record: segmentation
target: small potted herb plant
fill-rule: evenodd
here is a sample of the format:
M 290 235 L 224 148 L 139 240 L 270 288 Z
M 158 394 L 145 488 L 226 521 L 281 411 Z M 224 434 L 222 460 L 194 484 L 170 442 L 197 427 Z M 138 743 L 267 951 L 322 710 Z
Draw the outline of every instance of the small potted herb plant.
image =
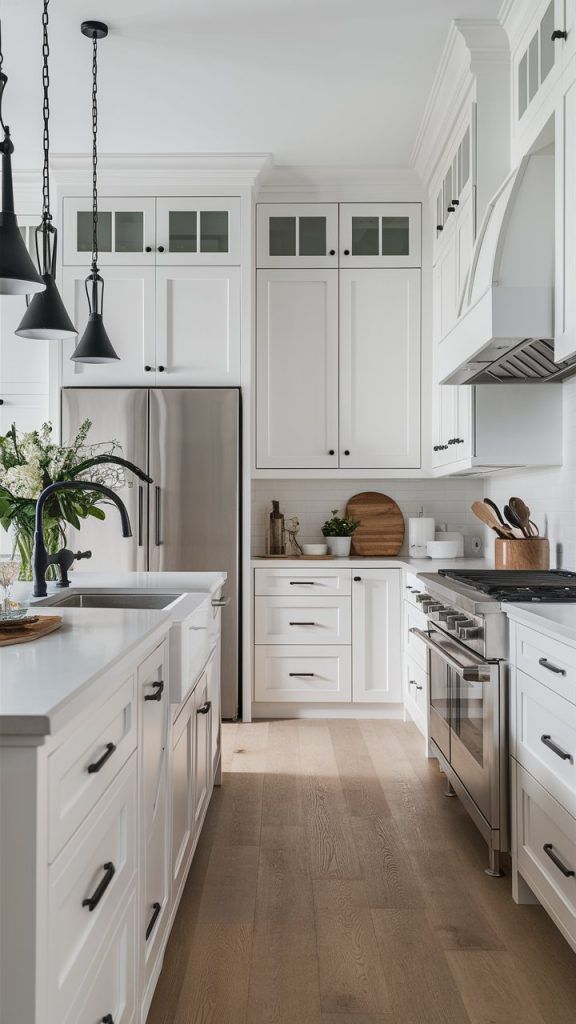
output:
M 332 510 L 331 518 L 325 522 L 322 528 L 322 533 L 327 541 L 329 552 L 337 557 L 347 557 L 350 553 L 352 537 L 354 533 L 360 524 L 360 521 L 343 517 L 338 514 L 338 510 Z

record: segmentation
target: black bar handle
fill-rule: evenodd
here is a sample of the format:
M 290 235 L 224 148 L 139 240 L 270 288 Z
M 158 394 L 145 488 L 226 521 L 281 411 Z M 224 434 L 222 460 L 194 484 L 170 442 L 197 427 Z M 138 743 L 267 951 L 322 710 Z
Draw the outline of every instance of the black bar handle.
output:
M 112 862 L 108 862 L 103 865 L 104 876 L 91 897 L 85 898 L 82 902 L 82 906 L 88 908 L 91 913 L 97 907 L 109 886 L 115 873 L 115 867 Z
M 314 622 L 298 621 L 290 621 L 289 624 L 291 626 L 314 626 L 318 625 Z
M 541 736 L 541 742 L 550 749 L 563 760 L 568 760 L 573 764 L 573 756 L 562 748 L 560 747 L 552 740 L 550 735 L 545 734 Z
M 87 772 L 90 774 L 98 773 L 113 754 L 117 748 L 113 742 L 107 742 L 105 753 L 101 756 L 99 760 L 88 765 Z
M 211 707 L 211 701 L 207 701 L 198 708 L 196 713 L 206 715 L 210 711 Z
M 137 539 L 138 546 L 143 546 L 143 514 L 144 492 L 143 485 L 138 485 L 138 516 Z
M 298 585 L 296 586 L 305 585 L 305 586 L 312 585 L 316 585 L 314 581 L 289 581 L 289 585 L 293 585 L 291 586 Z
M 311 672 L 290 672 L 288 677 L 314 677 L 315 673 Z
M 155 486 L 155 542 L 156 546 L 160 546 L 162 544 L 161 535 L 161 490 L 159 486 Z
M 145 695 L 144 700 L 147 701 L 161 701 L 162 695 L 164 688 L 164 682 L 161 680 L 150 684 L 155 688 L 155 692 L 152 694 Z
M 147 942 L 154 928 L 157 919 L 160 913 L 161 909 L 161 904 L 158 902 L 154 902 L 152 905 L 153 912 L 145 933 L 145 938 Z
M 544 657 L 539 658 L 539 665 L 545 668 L 555 674 L 566 676 L 566 670 L 557 666 L 550 662 Z
M 550 859 L 566 878 L 574 877 L 576 873 L 574 870 L 567 868 L 554 851 L 552 843 L 547 843 L 543 845 L 543 850 Z

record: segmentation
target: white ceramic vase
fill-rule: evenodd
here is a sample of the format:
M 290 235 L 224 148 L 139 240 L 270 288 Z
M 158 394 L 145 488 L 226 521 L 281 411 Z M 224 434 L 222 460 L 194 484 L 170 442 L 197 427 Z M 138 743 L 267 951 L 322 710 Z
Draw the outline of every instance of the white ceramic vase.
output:
M 350 537 L 326 537 L 329 553 L 337 557 L 348 557 L 350 553 L 352 538 Z

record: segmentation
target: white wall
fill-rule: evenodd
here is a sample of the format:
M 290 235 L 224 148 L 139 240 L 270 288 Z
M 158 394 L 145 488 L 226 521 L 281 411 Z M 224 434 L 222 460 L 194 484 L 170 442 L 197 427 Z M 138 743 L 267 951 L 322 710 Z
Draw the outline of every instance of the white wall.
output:
M 486 480 L 486 494 L 502 506 L 513 495 L 523 498 L 530 507 L 533 519 L 537 524 L 542 534 L 549 537 L 551 548 L 551 567 L 576 569 L 576 376 L 563 384 L 563 466 L 556 468 L 525 470 L 492 476 Z
M 266 533 L 272 499 L 278 499 L 285 515 L 298 515 L 301 523 L 299 543 L 321 542 L 321 526 L 335 508 L 344 509 L 348 498 L 361 491 L 374 490 L 387 494 L 397 502 L 406 518 L 417 515 L 424 505 L 425 514 L 434 516 L 438 524 L 445 523 L 447 528 L 476 536 L 483 536 L 482 526 L 470 511 L 471 502 L 483 496 L 483 482 L 475 477 L 432 480 L 332 480 L 260 479 L 252 481 L 252 554 L 257 555 L 265 553 Z M 407 553 L 407 533 L 403 553 Z

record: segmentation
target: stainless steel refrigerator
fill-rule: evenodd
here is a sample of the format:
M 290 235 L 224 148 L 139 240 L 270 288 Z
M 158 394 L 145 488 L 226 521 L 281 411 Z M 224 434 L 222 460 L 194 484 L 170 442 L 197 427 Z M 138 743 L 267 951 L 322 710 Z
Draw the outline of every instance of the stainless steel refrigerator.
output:
M 229 573 L 225 593 L 231 602 L 222 611 L 222 717 L 235 720 L 239 711 L 239 585 L 240 563 L 240 391 L 235 388 L 62 388 L 62 437 L 65 444 L 85 419 L 92 420 L 88 443 L 117 441 L 122 449 L 120 454 L 148 472 L 154 482 L 147 486 L 129 472 L 119 492 L 129 511 L 133 532 L 132 540 L 122 539 L 115 509 L 110 508 L 104 521 L 85 519 L 79 534 L 68 540 L 94 552 L 87 569 L 123 571 L 203 571 L 224 570 Z

